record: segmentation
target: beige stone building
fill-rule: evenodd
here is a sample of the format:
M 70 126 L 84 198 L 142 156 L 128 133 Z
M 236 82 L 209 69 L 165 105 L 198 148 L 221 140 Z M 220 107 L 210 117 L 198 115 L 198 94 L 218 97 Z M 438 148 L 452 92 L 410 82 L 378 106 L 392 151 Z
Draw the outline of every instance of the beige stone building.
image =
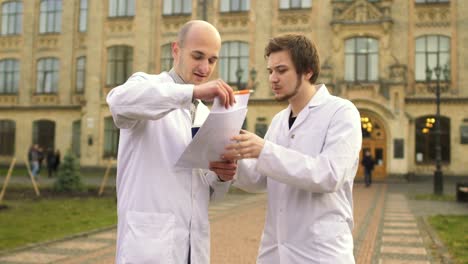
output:
M 116 156 L 119 131 L 114 127 L 105 98 L 110 89 L 123 82 L 132 73 L 138 71 L 154 73 L 171 68 L 170 42 L 175 39 L 177 31 L 182 24 L 191 19 L 204 19 L 214 24 L 222 35 L 223 45 L 215 75 L 224 79 L 234 87 L 253 89 L 246 126 L 248 130 L 263 134 L 273 115 L 285 106 L 274 101 L 269 88 L 263 49 L 269 37 L 285 33 L 302 33 L 314 40 L 320 48 L 322 72 L 319 81 L 325 83 L 333 94 L 349 99 L 356 105 L 361 113 L 364 139 L 363 148 L 370 149 L 379 162 L 375 172 L 379 178 L 416 173 L 430 175 L 434 171 L 436 123 L 436 84 L 440 89 L 441 158 L 444 175 L 468 175 L 468 5 L 464 5 L 461 0 L 366 0 L 169 0 L 0 0 L 1 10 L 0 29 L 0 163 L 7 164 L 15 156 L 20 164 L 25 162 L 28 148 L 35 142 L 46 148 L 71 149 L 80 157 L 81 165 L 87 167 L 104 167 L 107 158 Z M 426 79 L 428 67 L 432 80 L 428 83 Z

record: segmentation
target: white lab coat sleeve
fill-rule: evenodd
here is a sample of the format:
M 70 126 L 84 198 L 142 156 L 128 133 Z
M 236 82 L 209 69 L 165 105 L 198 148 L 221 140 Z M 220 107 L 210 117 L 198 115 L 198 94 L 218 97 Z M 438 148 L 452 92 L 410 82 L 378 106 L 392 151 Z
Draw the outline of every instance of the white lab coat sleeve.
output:
M 256 165 L 257 161 L 256 159 L 247 159 L 245 160 L 239 160 L 238 163 L 237 173 L 233 182 L 233 186 L 234 186 L 248 192 L 257 193 L 266 191 L 267 183 L 267 178 L 259 173 L 256 169 Z
M 156 120 L 161 118 L 173 110 L 182 108 L 189 109 L 192 100 L 193 90 L 193 85 L 187 84 L 177 84 L 167 80 L 163 81 L 161 76 L 150 75 L 141 72 L 137 72 L 130 77 L 125 83 L 112 89 L 107 96 L 107 101 L 115 123 L 117 127 L 124 129 L 133 127 L 139 120 Z
M 263 149 L 258 159 L 256 170 L 262 174 L 275 180 L 280 182 L 313 192 L 324 193 L 333 192 L 339 189 L 345 182 L 354 178 L 358 164 L 359 158 L 359 153 L 362 141 L 362 135 L 359 111 L 349 102 L 338 108 L 332 118 L 326 136 L 322 151 L 316 156 L 309 156 L 298 151 L 275 144 L 270 141 L 266 141 Z
M 198 169 L 199 176 L 202 177 L 202 181 L 210 188 L 210 201 L 218 201 L 223 199 L 228 191 L 231 185 L 231 181 L 227 181 L 223 182 L 219 180 L 217 175 L 213 171 L 202 169 Z

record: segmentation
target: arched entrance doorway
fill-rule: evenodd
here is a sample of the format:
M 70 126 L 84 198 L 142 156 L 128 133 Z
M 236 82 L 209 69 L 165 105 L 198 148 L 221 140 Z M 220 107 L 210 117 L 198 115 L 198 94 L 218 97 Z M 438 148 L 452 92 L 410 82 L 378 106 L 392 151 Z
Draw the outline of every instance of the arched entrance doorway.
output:
M 361 115 L 361 126 L 363 138 L 362 148 L 360 154 L 360 163 L 362 159 L 365 151 L 368 150 L 370 151 L 376 163 L 372 174 L 372 178 L 377 180 L 381 180 L 386 178 L 386 167 L 387 159 L 386 155 L 387 151 L 386 139 L 386 135 L 383 123 L 376 115 L 362 110 Z M 357 179 L 364 179 L 364 169 L 362 165 L 360 165 L 356 176 Z
M 38 144 L 44 151 L 48 149 L 48 148 L 55 149 L 55 123 L 54 121 L 46 120 L 38 120 L 33 122 L 33 144 Z

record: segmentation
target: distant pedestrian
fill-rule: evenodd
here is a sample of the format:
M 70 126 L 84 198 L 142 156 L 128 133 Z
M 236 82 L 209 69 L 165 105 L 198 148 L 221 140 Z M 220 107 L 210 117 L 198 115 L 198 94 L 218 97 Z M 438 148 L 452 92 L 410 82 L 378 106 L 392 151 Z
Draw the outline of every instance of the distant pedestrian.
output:
M 38 166 L 39 164 L 38 170 L 38 174 L 40 174 L 41 168 L 42 170 L 43 162 L 43 161 L 45 157 L 44 149 L 41 146 L 37 145 L 36 145 L 37 147 L 36 148 L 38 156 Z
M 39 154 L 38 150 L 39 148 L 37 144 L 34 144 L 30 149 L 28 153 L 28 157 L 31 168 L 31 172 L 33 176 L 36 180 L 38 179 L 39 171 Z
M 56 153 L 52 148 L 48 148 L 46 155 L 47 168 L 48 172 L 48 177 L 50 178 L 56 175 L 57 164 L 57 160 Z
M 54 169 L 53 169 L 55 174 L 57 175 L 57 173 L 59 166 L 61 162 L 61 154 L 59 149 L 58 148 L 55 152 L 55 164 Z
M 366 150 L 364 154 L 364 156 L 361 162 L 362 166 L 363 165 L 365 172 L 364 176 L 365 182 L 366 187 L 369 187 L 371 185 L 372 181 L 372 172 L 374 168 L 375 162 L 369 150 Z

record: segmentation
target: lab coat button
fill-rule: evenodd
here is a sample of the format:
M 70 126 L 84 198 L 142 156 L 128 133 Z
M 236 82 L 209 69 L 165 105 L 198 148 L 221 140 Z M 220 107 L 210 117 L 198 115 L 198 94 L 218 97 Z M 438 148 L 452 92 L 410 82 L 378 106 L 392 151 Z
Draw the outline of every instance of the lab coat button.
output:
M 296 134 L 292 134 L 291 137 L 291 139 L 294 139 L 295 135 Z

